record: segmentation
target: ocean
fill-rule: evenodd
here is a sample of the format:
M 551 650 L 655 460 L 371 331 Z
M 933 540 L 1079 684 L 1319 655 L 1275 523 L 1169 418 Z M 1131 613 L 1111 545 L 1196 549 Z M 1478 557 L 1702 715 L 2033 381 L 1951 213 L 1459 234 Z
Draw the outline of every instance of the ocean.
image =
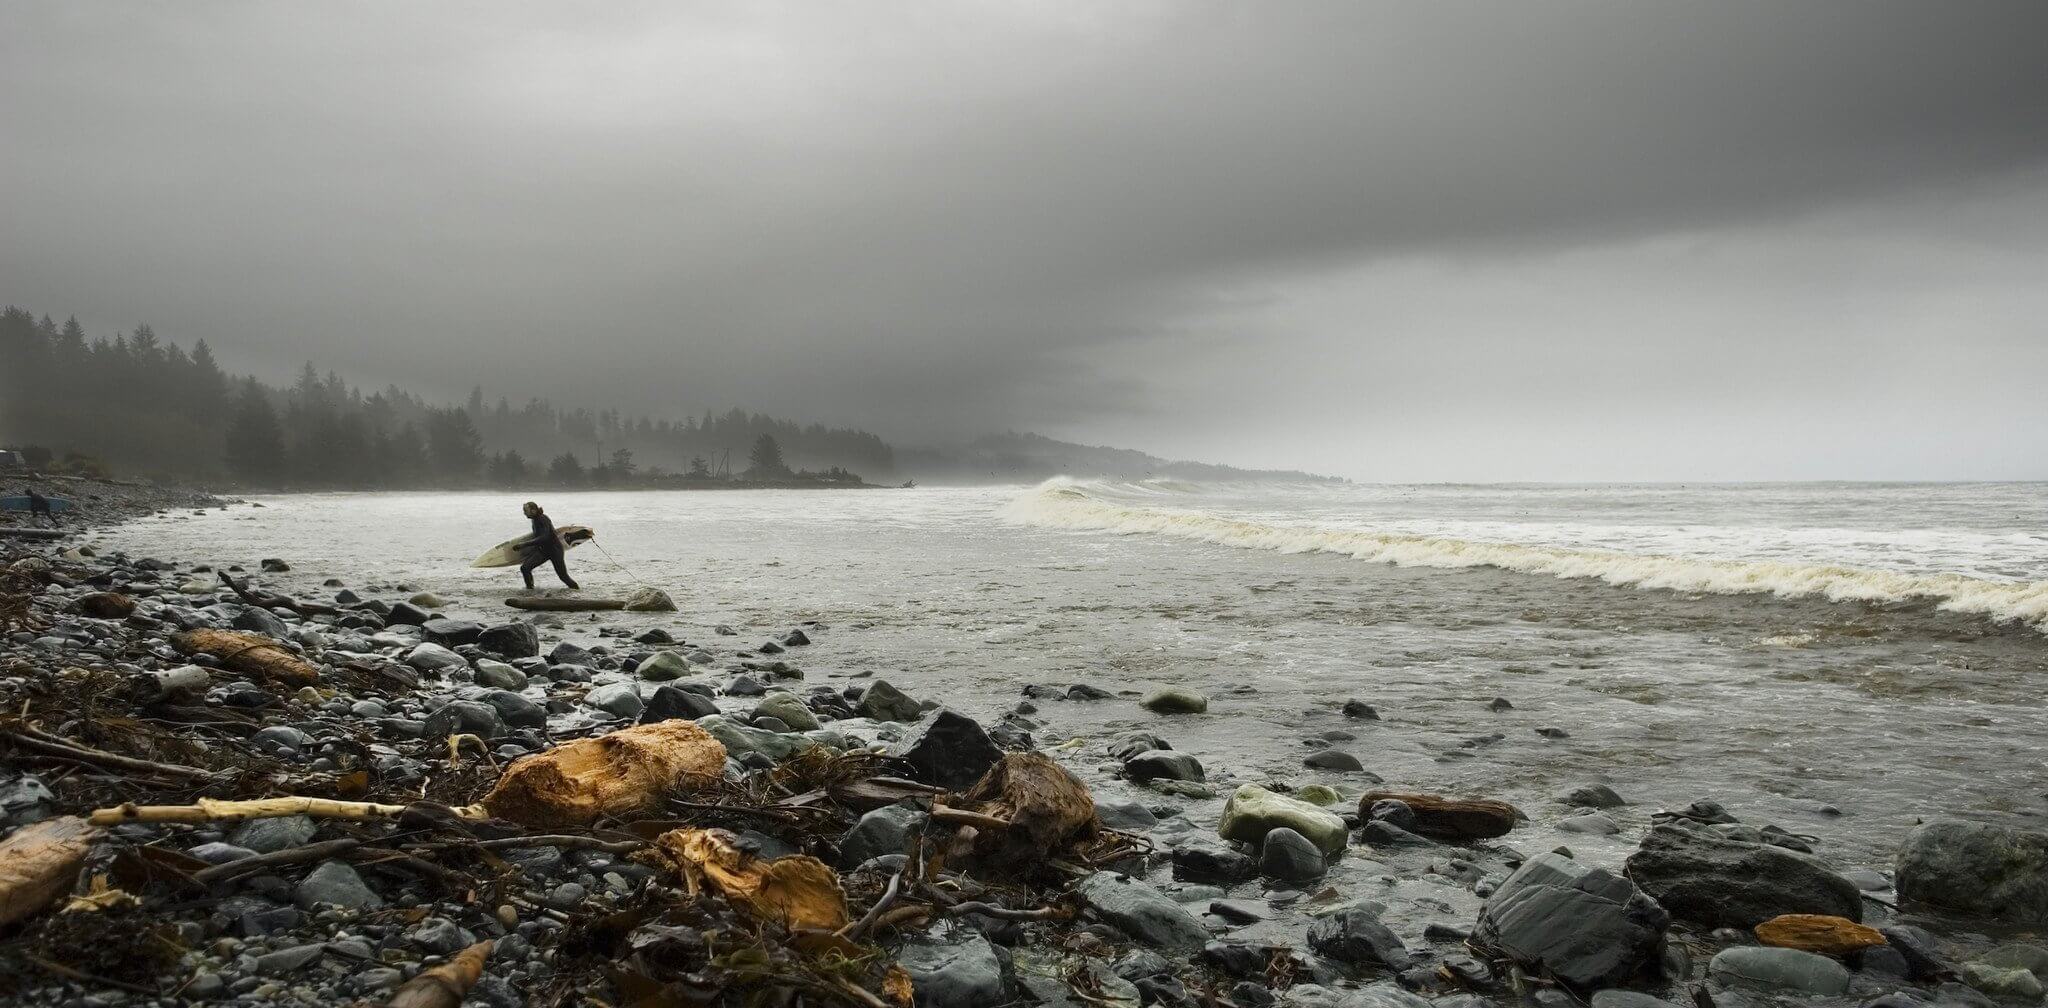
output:
M 1817 836 L 1840 863 L 1881 868 L 1913 819 L 1932 813 L 2035 820 L 2048 811 L 2048 484 L 1887 484 L 1379 486 L 1108 484 L 1058 479 L 1036 487 L 791 492 L 387 493 L 282 495 L 199 515 L 165 515 L 99 534 L 104 546 L 222 565 L 282 556 L 295 570 L 270 582 L 311 595 L 329 575 L 370 590 L 400 584 L 443 594 L 477 617 L 504 618 L 516 571 L 470 569 L 469 559 L 524 529 L 519 502 L 537 496 L 558 524 L 593 525 L 599 538 L 569 555 L 588 594 L 620 594 L 643 582 L 667 589 L 681 613 L 570 617 L 559 632 L 659 625 L 694 642 L 729 624 L 747 644 L 811 621 L 816 645 L 793 655 L 814 684 L 873 675 L 987 718 L 1015 708 L 1026 684 L 1084 682 L 1114 691 L 1177 685 L 1209 694 L 1209 714 L 1162 720 L 1127 699 L 1036 703 L 1039 742 L 1106 764 L 1099 742 L 1130 729 L 1158 732 L 1211 767 L 1212 781 L 1329 782 L 1354 795 L 1371 779 L 1306 769 L 1302 755 L 1335 741 L 1391 787 L 1508 798 L 1536 820 L 1514 840 L 1532 852 L 1565 841 L 1584 856 L 1619 861 L 1653 810 L 1712 798 L 1743 818 Z M 1631 800 L 1618 838 L 1548 833 L 1564 789 L 1604 781 Z M 1352 697 L 1377 706 L 1378 722 L 1347 720 L 1338 707 Z

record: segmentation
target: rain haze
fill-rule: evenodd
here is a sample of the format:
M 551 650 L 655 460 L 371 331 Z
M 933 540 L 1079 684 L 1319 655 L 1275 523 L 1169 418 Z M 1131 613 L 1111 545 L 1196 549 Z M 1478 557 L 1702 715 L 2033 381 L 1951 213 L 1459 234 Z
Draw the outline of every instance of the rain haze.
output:
M 368 388 L 395 383 L 441 401 L 485 392 L 680 416 L 738 405 L 922 445 L 1012 428 L 1185 458 L 1379 480 L 2008 479 L 2048 475 L 2048 7 L 2037 2 L 528 4 L 9 3 L 0 35 L 0 300 L 79 320 L 96 335 L 148 323 L 167 340 L 204 339 L 235 368 L 285 380 L 307 359 Z

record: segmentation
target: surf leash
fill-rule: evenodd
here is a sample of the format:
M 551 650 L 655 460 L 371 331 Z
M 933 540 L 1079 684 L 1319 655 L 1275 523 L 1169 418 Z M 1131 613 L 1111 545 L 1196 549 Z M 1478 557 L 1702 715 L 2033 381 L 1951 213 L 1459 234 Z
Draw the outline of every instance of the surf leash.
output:
M 593 535 L 589 540 L 607 559 L 620 573 L 641 587 L 658 591 L 662 590 L 635 575 L 607 551 L 600 541 Z

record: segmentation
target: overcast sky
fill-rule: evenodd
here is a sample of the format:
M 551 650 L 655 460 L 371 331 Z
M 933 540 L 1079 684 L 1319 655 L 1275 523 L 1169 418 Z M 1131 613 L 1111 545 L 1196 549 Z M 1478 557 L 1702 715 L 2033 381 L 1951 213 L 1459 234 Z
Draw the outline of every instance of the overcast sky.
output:
M 1203 460 L 1306 468 L 1371 480 L 2048 477 L 2048 4 L 2035 0 L 1188 2 L 418 3 L 0 2 L 0 299 L 111 334 L 145 321 L 181 344 L 205 336 L 230 368 L 283 377 L 309 358 L 369 387 L 391 382 L 453 400 L 478 381 L 491 393 L 678 415 L 734 406 L 875 430 L 906 444 L 1013 427 Z

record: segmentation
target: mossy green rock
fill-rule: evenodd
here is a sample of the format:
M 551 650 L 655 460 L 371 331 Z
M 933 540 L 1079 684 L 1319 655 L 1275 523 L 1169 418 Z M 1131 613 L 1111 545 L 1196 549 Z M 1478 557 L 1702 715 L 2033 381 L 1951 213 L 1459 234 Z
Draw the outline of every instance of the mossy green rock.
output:
M 1208 708 L 1207 698 L 1198 692 L 1173 688 L 1161 688 L 1148 693 L 1141 701 L 1141 706 L 1156 713 L 1167 714 L 1185 714 L 1206 712 Z
M 1247 783 L 1236 790 L 1226 804 L 1218 829 L 1220 835 L 1227 839 L 1256 846 L 1260 845 L 1268 833 L 1277 828 L 1291 828 L 1307 838 L 1326 854 L 1337 854 L 1347 847 L 1348 832 L 1344 820 L 1339 816 L 1308 802 L 1275 793 Z
M 820 727 L 820 722 L 798 697 L 785 691 L 774 691 L 765 695 L 754 710 L 754 718 L 772 717 L 781 721 L 795 731 L 811 731 Z
M 1294 794 L 1297 799 L 1319 806 L 1329 806 L 1337 804 L 1342 800 L 1341 794 L 1335 789 L 1326 785 L 1312 784 L 1297 789 Z

